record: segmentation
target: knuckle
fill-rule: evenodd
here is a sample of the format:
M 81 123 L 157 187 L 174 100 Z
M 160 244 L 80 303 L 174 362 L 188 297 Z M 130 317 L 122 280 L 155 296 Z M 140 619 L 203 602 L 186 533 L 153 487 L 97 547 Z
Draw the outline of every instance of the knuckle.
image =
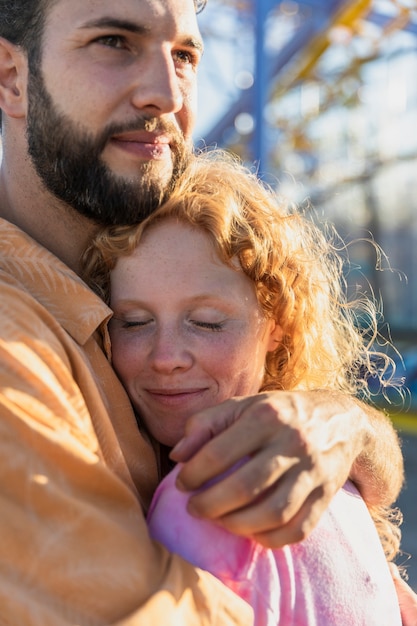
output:
M 293 516 L 293 511 L 291 502 L 287 499 L 283 500 L 282 498 L 270 498 L 267 504 L 267 512 L 269 523 L 277 528 L 284 526 L 290 523 Z
M 256 482 L 251 480 L 247 480 L 244 476 L 236 475 L 234 478 L 234 483 L 233 487 L 236 500 L 242 503 L 247 503 L 251 502 L 258 497 L 260 492 L 260 488 L 256 486 Z
M 291 529 L 291 533 L 290 535 L 291 539 L 290 543 L 299 543 L 305 540 L 308 535 L 308 534 L 304 532 L 302 527 L 298 526 L 296 526 Z
M 312 522 L 311 518 L 307 516 L 301 523 L 298 527 L 298 537 L 297 541 L 303 541 L 310 535 L 316 524 Z
M 224 456 L 221 451 L 213 442 L 209 442 L 204 448 L 201 452 L 204 456 L 204 460 L 207 467 L 217 468 L 224 463 Z
M 261 395 L 259 401 L 254 405 L 255 409 L 256 420 L 255 420 L 258 425 L 260 424 L 264 427 L 268 427 L 276 430 L 277 422 L 280 427 L 283 423 L 282 414 L 278 404 L 274 403 L 272 399 L 267 395 Z

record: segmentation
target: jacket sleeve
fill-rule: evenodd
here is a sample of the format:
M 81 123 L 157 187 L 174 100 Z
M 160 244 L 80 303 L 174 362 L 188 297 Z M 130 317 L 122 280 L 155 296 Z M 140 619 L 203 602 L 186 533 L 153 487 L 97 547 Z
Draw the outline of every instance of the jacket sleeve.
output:
M 248 626 L 254 622 L 249 606 L 209 574 L 192 566 L 150 539 L 137 493 L 107 461 L 114 453 L 116 466 L 124 463 L 121 450 L 105 450 L 107 438 L 100 432 L 102 421 L 87 405 L 80 381 L 83 377 L 94 384 L 95 375 L 87 361 L 83 373 L 78 365 L 76 382 L 72 361 L 82 363 L 82 348 L 71 343 L 60 326 L 33 300 L 2 283 L 0 308 L 0 623 L 16 626 L 131 626 L 182 625 Z

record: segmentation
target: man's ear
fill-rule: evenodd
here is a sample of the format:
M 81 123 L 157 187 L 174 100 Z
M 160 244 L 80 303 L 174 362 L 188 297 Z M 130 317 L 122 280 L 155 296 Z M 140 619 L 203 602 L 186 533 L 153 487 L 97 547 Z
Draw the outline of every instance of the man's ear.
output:
M 269 320 L 271 325 L 267 349 L 269 353 L 275 351 L 278 345 L 282 341 L 283 337 L 283 331 L 282 327 L 273 320 Z
M 26 116 L 27 105 L 26 96 L 27 74 L 27 61 L 25 53 L 17 46 L 5 39 L 0 37 L 0 107 L 5 115 L 16 118 L 20 118 Z

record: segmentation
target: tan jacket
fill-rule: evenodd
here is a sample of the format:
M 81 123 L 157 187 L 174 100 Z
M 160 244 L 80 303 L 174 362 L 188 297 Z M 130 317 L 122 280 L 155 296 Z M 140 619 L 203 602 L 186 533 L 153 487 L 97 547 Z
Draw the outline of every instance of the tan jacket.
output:
M 252 625 L 252 615 L 249 607 L 208 573 L 200 571 L 149 540 L 144 513 L 158 480 L 155 457 L 152 449 L 139 432 L 129 402 L 100 345 L 102 334 L 107 351 L 109 345 L 105 325 L 111 312 L 65 265 L 14 226 L 0 219 L 0 622 L 0 626 L 94 626 L 116 624 L 122 626 Z

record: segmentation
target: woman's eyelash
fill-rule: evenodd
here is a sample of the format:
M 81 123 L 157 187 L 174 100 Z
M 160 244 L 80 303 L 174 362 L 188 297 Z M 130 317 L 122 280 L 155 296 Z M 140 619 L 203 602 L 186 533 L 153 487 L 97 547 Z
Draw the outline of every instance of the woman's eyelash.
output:
M 149 322 L 145 321 L 143 322 L 137 321 L 127 321 L 123 322 L 123 328 L 130 328 L 143 326 L 147 324 Z
M 190 320 L 190 323 L 199 328 L 212 331 L 221 331 L 224 326 L 224 322 L 208 322 L 197 320 Z M 129 321 L 127 320 L 120 320 L 122 328 L 127 329 L 144 327 L 152 321 L 151 319 L 142 321 L 136 320 Z M 114 320 L 117 318 L 113 318 Z
M 222 330 L 224 324 L 220 323 L 205 322 L 194 320 L 193 319 L 193 323 L 200 327 L 204 328 L 209 330 L 218 331 Z

